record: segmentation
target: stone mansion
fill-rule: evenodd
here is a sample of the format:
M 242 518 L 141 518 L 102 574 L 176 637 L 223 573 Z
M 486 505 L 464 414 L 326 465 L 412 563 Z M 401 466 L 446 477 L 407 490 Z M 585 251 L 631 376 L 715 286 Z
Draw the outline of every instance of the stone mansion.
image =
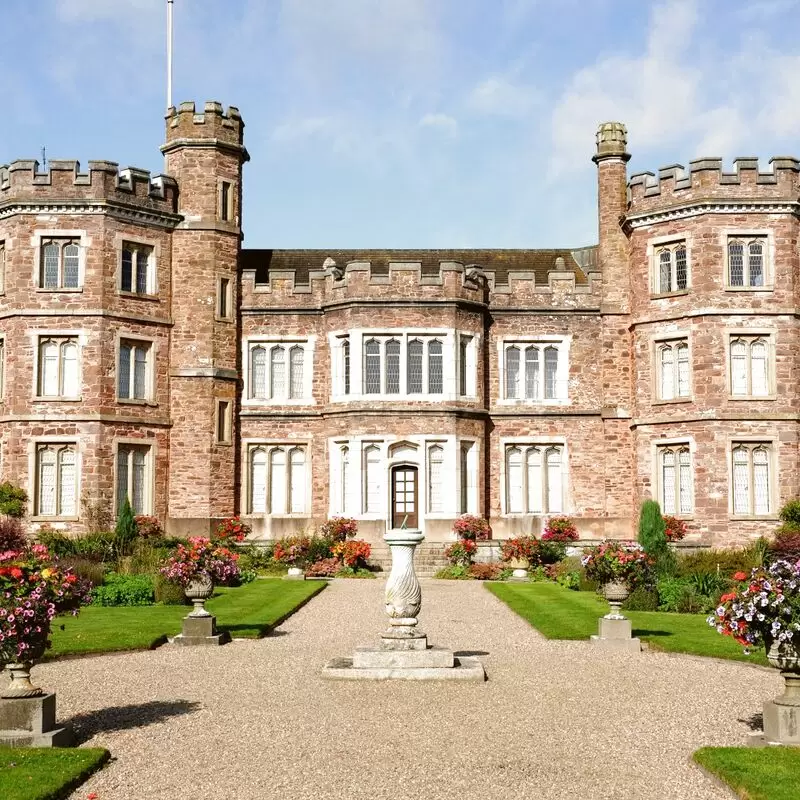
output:
M 640 501 L 653 496 L 665 512 L 686 519 L 692 543 L 737 543 L 774 529 L 780 505 L 798 493 L 798 434 L 800 161 L 776 157 L 765 172 L 754 158 L 739 158 L 729 174 L 715 157 L 628 177 L 626 129 L 607 122 L 597 132 L 598 246 L 555 250 L 254 250 L 242 248 L 242 172 L 248 158 L 239 111 L 211 102 L 199 112 L 191 102 L 169 110 L 166 120 L 166 176 L 104 162 L 51 161 L 43 173 L 35 160 L 0 167 L 1 475 L 29 492 L 28 524 L 81 532 L 96 509 L 116 509 L 127 494 L 137 513 L 155 514 L 172 534 L 203 533 L 219 518 L 239 512 L 262 539 L 304 530 L 334 514 L 356 517 L 363 537 L 375 541 L 389 527 L 420 527 L 431 542 L 449 540 L 453 519 L 464 511 L 489 517 L 496 538 L 540 531 L 547 515 L 570 514 L 585 539 L 633 535 Z

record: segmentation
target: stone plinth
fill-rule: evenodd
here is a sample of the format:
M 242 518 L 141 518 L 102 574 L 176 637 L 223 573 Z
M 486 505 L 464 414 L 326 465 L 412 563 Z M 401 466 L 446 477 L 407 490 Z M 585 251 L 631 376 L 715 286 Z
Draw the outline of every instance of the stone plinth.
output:
M 284 577 L 284 579 L 289 580 L 305 580 L 305 576 L 304 571 L 300 568 L 292 567 L 287 570 L 287 573 Z
M 202 616 L 190 614 L 184 618 L 182 632 L 173 638 L 172 643 L 179 646 L 216 646 L 224 644 L 230 641 L 230 635 L 226 632 L 218 633 L 216 627 L 216 617 L 210 614 Z
M 626 618 L 603 617 L 599 621 L 598 635 L 594 635 L 590 637 L 592 644 L 608 649 L 621 650 L 632 652 L 641 652 L 641 643 L 639 639 L 632 637 L 631 621 Z
M 419 630 L 417 616 L 421 607 L 421 589 L 413 567 L 414 549 L 424 538 L 421 532 L 413 530 L 400 530 L 387 533 L 384 537 L 392 551 L 392 569 L 385 592 L 385 609 L 390 621 L 389 627 L 381 636 L 377 645 L 357 647 L 352 658 L 337 658 L 328 662 L 323 669 L 323 677 L 331 679 L 358 680 L 381 680 L 392 679 L 415 680 L 453 680 L 484 681 L 486 677 L 483 665 L 476 657 L 456 657 L 454 652 L 445 648 L 430 646 L 426 634 Z
M 74 746 L 75 742 L 71 729 L 56 726 L 56 705 L 54 692 L 35 697 L 4 699 L 0 699 L 0 745 L 11 747 L 67 747 Z

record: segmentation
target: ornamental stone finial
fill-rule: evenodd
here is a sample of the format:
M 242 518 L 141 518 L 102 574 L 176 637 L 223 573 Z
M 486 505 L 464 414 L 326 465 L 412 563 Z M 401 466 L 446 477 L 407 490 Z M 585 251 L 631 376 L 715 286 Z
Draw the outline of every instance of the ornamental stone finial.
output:
M 597 152 L 593 159 L 596 164 L 607 158 L 621 158 L 625 161 L 629 160 L 630 156 L 627 152 L 627 130 L 623 123 L 617 122 L 606 122 L 599 125 L 596 137 Z

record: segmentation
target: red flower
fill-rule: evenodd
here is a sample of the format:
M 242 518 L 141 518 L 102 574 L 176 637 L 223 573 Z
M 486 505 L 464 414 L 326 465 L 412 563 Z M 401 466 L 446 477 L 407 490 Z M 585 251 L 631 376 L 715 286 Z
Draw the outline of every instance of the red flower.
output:
M 741 581 L 746 580 L 748 576 L 745 572 L 741 571 L 738 571 L 733 574 L 733 579 L 737 581 Z
M 18 579 L 24 576 L 22 570 L 17 567 L 11 567 L 9 570 L 9 574 L 14 578 Z

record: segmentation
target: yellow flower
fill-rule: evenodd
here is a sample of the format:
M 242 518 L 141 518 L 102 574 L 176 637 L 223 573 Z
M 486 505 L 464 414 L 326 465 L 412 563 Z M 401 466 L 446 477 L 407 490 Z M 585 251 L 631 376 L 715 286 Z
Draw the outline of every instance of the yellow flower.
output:
M 49 569 L 50 568 L 45 568 L 42 572 L 41 574 L 44 579 L 47 579 L 53 574 L 53 570 Z

